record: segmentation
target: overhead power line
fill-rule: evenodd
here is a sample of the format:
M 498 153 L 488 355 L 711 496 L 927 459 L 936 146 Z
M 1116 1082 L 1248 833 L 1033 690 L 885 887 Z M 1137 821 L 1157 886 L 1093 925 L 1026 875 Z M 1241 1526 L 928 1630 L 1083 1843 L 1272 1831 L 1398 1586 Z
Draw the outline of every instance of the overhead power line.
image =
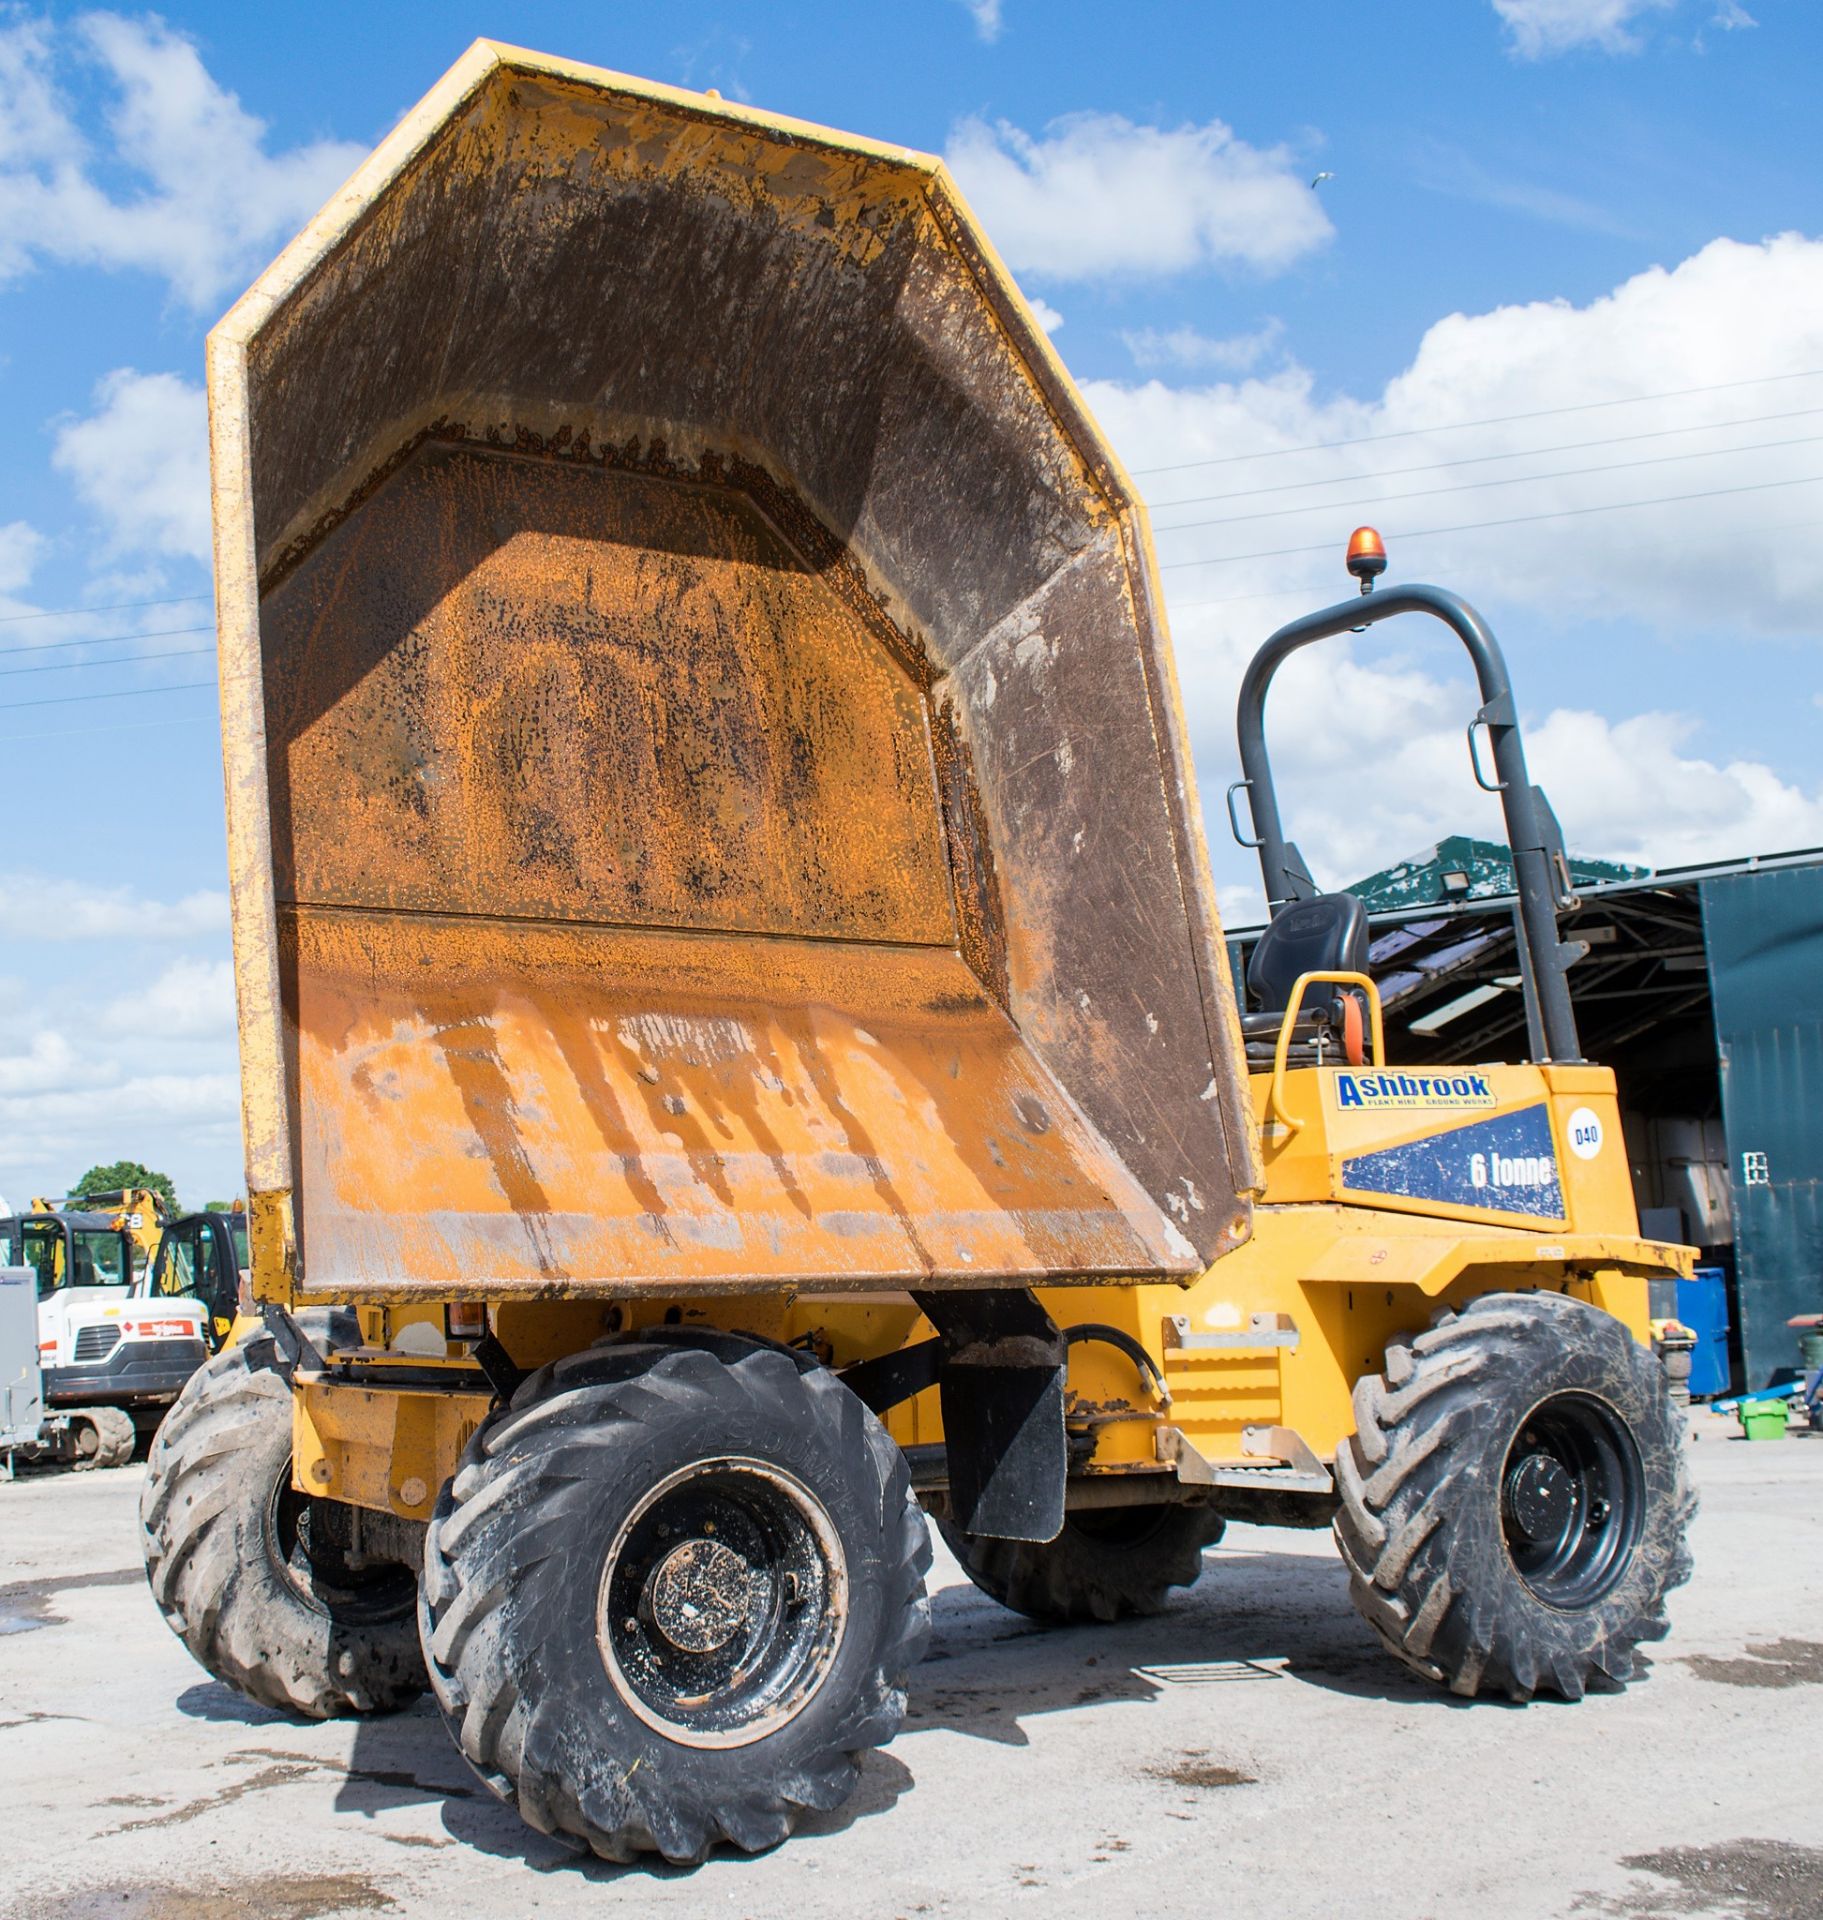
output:
M 36 744 L 44 741 L 73 738 L 89 738 L 99 735 L 125 731 L 157 729 L 163 731 L 187 725 L 215 724 L 215 715 L 206 714 L 165 719 L 120 723 L 91 727 L 47 730 L 24 733 L 0 734 L 0 744 Z
M 57 696 L 24 701 L 7 701 L 0 704 L 0 712 L 11 712 L 30 708 L 124 698 L 144 698 L 206 688 L 214 690 L 217 682 L 210 680 L 149 688 L 130 688 L 95 694 Z
M 157 629 L 149 631 L 46 643 L 38 643 L 12 648 L 0 648 L 0 660 L 51 651 L 124 644 L 137 641 L 215 632 L 212 624 L 176 629 Z
M 143 663 L 178 658 L 186 658 L 215 653 L 213 646 L 174 650 L 134 656 L 125 660 L 83 661 L 55 663 L 19 668 L 0 668 L 0 677 L 15 677 L 61 671 L 79 671 L 101 667 L 121 669 L 135 667 Z
M 0 625 L 36 620 L 134 610 L 150 607 L 193 603 L 211 598 L 211 594 L 204 593 L 129 603 L 118 603 L 111 605 L 39 610 L 27 613 L 0 616 Z
M 1733 390 L 1756 385 L 1823 376 L 1823 368 L 1649 394 L 1625 396 L 1468 421 L 1450 422 L 1287 448 L 1267 449 L 1130 470 L 1134 477 L 1369 444 L 1441 432 L 1458 431 L 1588 411 Z
M 1437 528 L 1410 530 L 1388 535 L 1386 539 L 1399 541 L 1527 524 L 1556 519 L 1755 493 L 1791 486 L 1823 482 L 1823 474 L 1645 499 L 1578 507 Z M 1200 559 L 1163 563 L 1159 571 L 1166 571 L 1335 550 L 1335 542 L 1331 540 L 1288 548 L 1256 551 Z
M 1823 407 L 1812 407 L 1695 425 L 1585 440 L 1368 472 L 1347 472 L 1311 479 L 1238 489 L 1216 494 L 1148 503 L 1154 512 L 1244 498 L 1249 499 L 1291 491 L 1452 470 L 1462 467 L 1539 457 L 1568 451 L 1597 449 L 1823 414 Z M 1749 449 L 1723 448 L 1710 450 L 1714 456 Z
M 1267 510 L 1258 513 L 1218 517 L 1154 527 L 1159 534 L 1246 523 L 1315 512 L 1340 512 L 1346 514 L 1408 500 L 1458 494 L 1497 487 L 1511 487 L 1708 458 L 1817 444 L 1818 435 L 1808 435 L 1720 450 L 1695 450 L 1681 454 L 1659 455 L 1580 468 L 1411 490 L 1367 499 L 1344 500 Z

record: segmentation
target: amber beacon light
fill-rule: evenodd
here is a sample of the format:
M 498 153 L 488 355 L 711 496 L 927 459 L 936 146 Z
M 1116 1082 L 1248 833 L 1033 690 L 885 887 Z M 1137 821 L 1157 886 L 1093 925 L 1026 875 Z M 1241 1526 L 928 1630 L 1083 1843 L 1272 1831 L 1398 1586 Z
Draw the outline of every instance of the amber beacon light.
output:
M 1364 596 L 1372 592 L 1375 578 L 1385 570 L 1388 563 L 1383 541 L 1377 530 L 1367 525 L 1356 529 L 1349 539 L 1346 555 L 1347 571 L 1360 582 L 1360 590 Z

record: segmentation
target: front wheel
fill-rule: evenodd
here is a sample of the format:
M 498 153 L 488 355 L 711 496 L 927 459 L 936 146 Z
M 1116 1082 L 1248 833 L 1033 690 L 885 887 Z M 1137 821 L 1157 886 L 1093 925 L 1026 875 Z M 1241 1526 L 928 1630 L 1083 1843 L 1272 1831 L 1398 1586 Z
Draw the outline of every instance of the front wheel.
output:
M 1337 1451 L 1337 1537 L 1356 1605 L 1390 1651 L 1415 1670 L 1465 1696 L 1492 1690 L 1523 1701 L 1542 1688 L 1578 1700 L 1591 1683 L 1623 1684 L 1633 1676 L 1635 1648 L 1666 1633 L 1665 1596 L 1691 1572 L 1685 1530 L 1694 1506 L 1680 1430 L 1659 1365 L 1614 1317 L 1565 1296 L 1539 1293 L 1487 1295 L 1412 1339 L 1388 1344 L 1384 1376 L 1365 1376 L 1354 1391 L 1358 1433 Z
M 423 1571 L 421 1627 L 434 1689 L 461 1750 L 483 1779 L 539 1831 L 566 1833 L 612 1861 L 654 1850 L 675 1864 L 697 1863 L 721 1840 L 752 1852 L 783 1840 L 805 1810 L 833 1810 L 853 1789 L 859 1755 L 890 1740 L 905 1715 L 904 1676 L 924 1650 L 929 1539 L 902 1457 L 876 1418 L 836 1377 L 776 1348 L 722 1336 L 637 1339 L 568 1358 L 538 1372 L 473 1437 L 431 1520 Z

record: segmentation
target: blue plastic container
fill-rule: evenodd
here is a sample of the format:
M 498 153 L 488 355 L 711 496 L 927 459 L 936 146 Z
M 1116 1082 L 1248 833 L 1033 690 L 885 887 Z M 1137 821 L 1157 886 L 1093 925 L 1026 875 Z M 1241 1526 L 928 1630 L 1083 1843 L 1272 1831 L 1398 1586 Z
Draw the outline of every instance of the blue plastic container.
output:
M 1695 1333 L 1698 1341 L 1692 1353 L 1689 1391 L 1693 1397 L 1706 1398 L 1726 1393 L 1731 1385 L 1728 1337 L 1730 1322 L 1725 1270 L 1717 1268 L 1697 1268 L 1694 1279 L 1676 1282 L 1676 1317 Z

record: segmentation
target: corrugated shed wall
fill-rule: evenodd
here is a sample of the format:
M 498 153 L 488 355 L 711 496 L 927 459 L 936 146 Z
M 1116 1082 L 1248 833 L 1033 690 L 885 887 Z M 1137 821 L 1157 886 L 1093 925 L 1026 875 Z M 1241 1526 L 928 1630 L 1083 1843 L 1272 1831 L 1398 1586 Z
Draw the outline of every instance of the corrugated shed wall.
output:
M 1747 1385 L 1762 1386 L 1776 1368 L 1798 1362 L 1797 1337 L 1785 1324 L 1794 1313 L 1823 1311 L 1823 865 L 1732 875 L 1702 882 L 1701 895 L 1716 1026 L 1735 1217 L 1740 1307 Z

